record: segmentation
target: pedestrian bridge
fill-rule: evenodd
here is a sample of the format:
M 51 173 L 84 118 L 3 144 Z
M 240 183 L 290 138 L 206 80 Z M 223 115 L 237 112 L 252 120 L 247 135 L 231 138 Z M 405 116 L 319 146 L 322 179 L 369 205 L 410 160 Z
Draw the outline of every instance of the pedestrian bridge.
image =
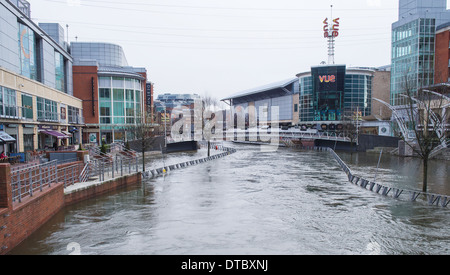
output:
M 226 133 L 228 138 L 232 141 L 269 141 L 274 138 L 278 138 L 281 140 L 326 140 L 342 142 L 351 142 L 350 138 L 343 135 L 330 132 L 308 131 L 302 131 L 299 129 L 288 129 L 290 130 L 274 129 L 269 128 L 267 129 L 255 128 L 251 128 L 246 130 L 236 129 L 228 130 Z

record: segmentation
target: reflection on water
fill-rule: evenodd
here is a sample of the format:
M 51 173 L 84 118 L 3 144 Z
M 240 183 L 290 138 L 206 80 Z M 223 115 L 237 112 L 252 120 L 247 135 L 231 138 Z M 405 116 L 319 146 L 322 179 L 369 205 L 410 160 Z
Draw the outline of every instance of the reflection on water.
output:
M 237 148 L 238 152 L 225 158 L 171 172 L 166 176 L 149 180 L 141 185 L 72 206 L 64 209 L 20 246 L 13 250 L 11 254 L 70 254 L 67 245 L 74 242 L 79 244 L 81 254 L 307 254 L 448 254 L 450 245 L 450 209 L 435 207 L 383 197 L 348 183 L 347 178 L 329 153 L 280 149 L 275 152 L 261 152 L 254 146 L 231 145 Z M 378 172 L 377 181 L 413 187 L 420 187 L 420 163 L 416 160 L 406 160 L 384 155 Z M 370 177 L 375 175 L 379 155 L 338 153 L 347 162 L 354 173 Z M 435 192 L 450 194 L 448 178 L 448 163 L 434 162 L 430 180 L 430 188 Z M 204 151 L 180 156 L 187 159 L 205 155 Z M 169 164 L 176 163 L 177 155 L 170 155 L 164 160 Z

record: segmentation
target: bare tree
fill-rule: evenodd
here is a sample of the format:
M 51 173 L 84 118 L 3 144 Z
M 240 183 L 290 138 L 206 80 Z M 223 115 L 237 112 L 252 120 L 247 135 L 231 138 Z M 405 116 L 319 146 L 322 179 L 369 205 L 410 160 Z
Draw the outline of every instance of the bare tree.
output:
M 213 97 L 207 94 L 202 97 L 202 129 L 206 129 L 209 133 L 203 133 L 203 138 L 207 140 L 208 148 L 207 155 L 210 156 L 210 152 L 211 132 L 208 131 L 215 131 L 220 129 L 215 129 L 215 127 L 209 128 L 210 127 L 205 127 L 205 124 L 209 121 L 211 121 L 216 118 L 216 114 L 215 112 L 219 110 L 221 106 L 221 105 L 220 101 Z
M 352 106 L 352 111 L 348 111 L 346 116 L 345 114 L 344 117 L 344 122 L 342 132 L 344 136 L 350 139 L 351 152 L 352 150 L 353 152 L 353 146 L 356 142 L 356 146 L 360 145 L 359 144 L 359 131 L 362 120 L 362 114 L 359 108 Z
M 404 93 L 399 95 L 405 99 L 405 103 L 401 111 L 406 115 L 406 120 L 402 122 L 404 131 L 408 132 L 402 134 L 402 138 L 405 142 L 423 162 L 423 192 L 427 192 L 428 182 L 428 167 L 429 161 L 435 151 L 447 147 L 447 139 L 448 131 L 446 128 L 446 124 L 449 115 L 446 109 L 450 102 L 448 97 L 445 95 L 449 93 L 449 87 L 445 85 L 440 85 L 427 89 L 423 88 L 415 89 L 407 77 L 405 77 Z
M 160 133 L 160 127 L 157 125 L 151 123 L 151 113 L 144 112 L 143 116 L 140 116 L 142 121 L 138 121 L 135 125 L 131 125 L 127 127 L 126 131 L 132 134 L 133 139 L 137 140 L 142 154 L 142 168 L 145 172 L 145 152 L 153 148 L 153 146 L 156 142 L 156 138 Z

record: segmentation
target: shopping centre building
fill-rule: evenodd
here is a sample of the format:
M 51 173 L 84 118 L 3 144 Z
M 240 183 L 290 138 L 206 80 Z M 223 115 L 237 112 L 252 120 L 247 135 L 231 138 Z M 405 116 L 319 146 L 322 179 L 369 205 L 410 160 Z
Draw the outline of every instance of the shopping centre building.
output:
M 107 143 L 132 139 L 131 132 L 126 130 L 130 127 L 138 125 L 143 120 L 147 104 L 152 102 L 147 100 L 147 96 L 151 97 L 152 90 L 147 94 L 146 88 L 151 89 L 151 85 L 147 85 L 147 72 L 145 68 L 129 66 L 122 47 L 118 45 L 109 43 L 79 42 L 71 42 L 71 53 L 74 59 L 73 71 L 74 87 L 74 95 L 82 100 L 86 127 L 83 137 L 83 142 L 99 144 L 102 139 Z
M 0 141 L 0 151 L 4 150 L 9 154 L 20 154 L 22 158 L 26 157 L 27 152 L 52 147 L 56 143 L 60 146 L 78 145 L 81 141 L 81 134 L 84 123 L 82 112 L 82 101 L 73 96 L 72 65 L 73 59 L 68 50 L 68 46 L 64 39 L 64 29 L 58 24 L 35 24 L 30 17 L 30 5 L 27 1 L 21 0 L 8 1 L 0 0 L 0 132 L 4 138 Z

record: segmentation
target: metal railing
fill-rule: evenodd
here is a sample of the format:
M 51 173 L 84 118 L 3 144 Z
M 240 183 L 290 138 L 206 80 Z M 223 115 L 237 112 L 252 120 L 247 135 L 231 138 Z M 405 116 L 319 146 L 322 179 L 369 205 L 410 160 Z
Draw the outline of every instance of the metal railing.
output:
M 47 163 L 24 168 L 25 169 L 16 170 L 11 172 L 12 198 L 13 202 L 21 202 L 24 197 L 28 196 L 32 196 L 37 190 L 42 192 L 44 187 L 48 186 L 49 187 L 54 183 L 58 183 L 58 174 L 57 161 L 53 161 Z
M 300 130 L 296 130 L 268 129 L 249 129 L 245 130 L 237 129 L 233 129 L 226 132 L 227 138 L 231 138 L 232 141 L 239 141 L 252 140 L 256 141 L 260 139 L 263 140 L 269 140 L 273 138 L 289 139 L 317 139 L 337 141 L 350 142 L 351 140 L 342 133 L 328 132 L 304 132 Z
M 151 169 L 147 171 L 143 171 L 143 178 L 152 178 L 157 177 L 163 175 L 169 171 L 183 168 L 195 165 L 222 158 L 234 153 L 237 151 L 236 149 L 223 146 L 221 143 L 214 142 L 210 142 L 210 149 L 216 149 L 222 151 L 222 153 L 215 154 L 208 157 L 193 160 L 185 161 L 180 163 L 169 165 L 164 164 L 164 166 L 156 169 Z M 208 141 L 198 141 L 199 146 L 208 148 Z
M 84 167 L 79 176 L 79 182 L 84 183 L 82 182 L 87 182 L 89 178 L 90 170 L 90 163 L 86 163 L 84 166 Z
M 137 152 L 127 149 L 120 143 L 113 143 L 109 145 L 109 152 L 105 153 L 101 152 L 100 148 L 96 146 L 89 147 L 89 153 L 91 158 L 89 163 L 84 168 L 80 174 L 80 182 L 85 182 L 90 180 L 94 180 L 104 181 L 108 178 L 113 178 L 125 175 L 139 172 L 139 166 Z
M 110 179 L 122 176 L 139 172 L 139 165 L 137 157 L 118 157 L 116 154 L 116 157 L 108 160 L 102 159 L 94 159 L 88 163 L 88 167 L 84 168 L 80 176 L 82 182 L 88 181 L 90 179 L 95 179 L 99 181 L 105 181 L 106 179 Z
M 58 182 L 63 182 L 64 184 L 64 188 L 65 188 L 78 182 L 80 182 L 80 174 L 83 168 L 84 168 L 84 164 L 80 163 L 78 163 L 63 167 L 58 169 Z
M 446 149 L 450 148 L 450 140 L 448 140 L 438 146 L 430 153 L 429 157 L 431 158 L 436 156 Z
M 349 182 L 369 191 L 371 191 L 386 197 L 390 196 L 395 199 L 400 199 L 401 196 L 406 197 L 408 201 L 416 202 L 421 194 L 424 200 L 428 205 L 433 206 L 433 205 L 438 206 L 447 207 L 450 203 L 450 195 L 446 195 L 438 194 L 407 189 L 403 189 L 386 185 L 380 184 L 373 181 L 370 181 L 360 176 L 354 175 L 348 166 L 336 153 L 333 149 L 329 148 L 324 148 L 320 147 L 321 150 L 327 151 L 331 153 L 334 158 L 338 163 L 344 172 L 347 174 Z

